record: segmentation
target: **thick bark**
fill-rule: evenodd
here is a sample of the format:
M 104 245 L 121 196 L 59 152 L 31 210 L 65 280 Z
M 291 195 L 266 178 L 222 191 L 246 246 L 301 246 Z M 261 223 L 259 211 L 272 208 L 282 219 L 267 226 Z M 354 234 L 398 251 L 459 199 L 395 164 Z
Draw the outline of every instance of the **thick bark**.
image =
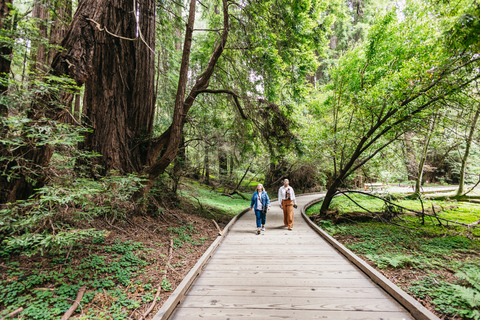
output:
M 464 193 L 465 175 L 466 168 L 468 157 L 469 155 L 475 129 L 480 113 L 480 106 L 477 106 L 477 108 L 472 121 L 469 133 L 469 135 L 466 142 L 466 147 L 464 155 L 462 159 L 460 172 L 459 183 L 459 188 L 458 188 L 456 196 L 460 196 Z
M 63 0 L 55 3 L 55 7 L 52 13 L 52 22 L 50 30 L 49 40 L 49 44 L 56 46 L 60 46 L 63 40 L 67 34 L 72 18 L 72 0 Z M 49 49 L 47 60 L 47 64 L 50 66 L 55 56 L 59 51 L 56 47 Z
M 80 2 L 66 37 L 61 44 L 64 50 L 58 53 L 53 60 L 51 67 L 53 75 L 70 77 L 79 86 L 83 85 L 91 72 L 95 42 L 94 37 L 96 24 L 91 20 L 98 20 L 103 14 L 106 5 L 100 0 L 85 0 Z M 10 168 L 18 165 L 26 168 L 19 178 L 8 180 L 1 178 L 0 183 L 0 203 L 12 202 L 19 199 L 26 199 L 33 193 L 35 189 L 43 185 L 45 177 L 44 171 L 49 164 L 52 154 L 52 148 L 47 145 L 37 145 L 34 143 L 15 150 L 14 154 L 10 153 L 4 154 L 5 150 L 1 150 L 2 156 L 20 158 L 21 163 L 9 163 Z M 65 113 L 59 105 L 74 98 L 70 91 L 55 95 L 43 94 L 37 97 L 31 107 L 29 115 L 32 125 L 44 125 L 45 118 L 55 120 L 62 119 Z M 38 176 L 31 173 L 36 172 Z
M 44 0 L 37 0 L 33 6 L 32 15 L 36 20 L 39 36 L 44 39 L 35 42 L 32 47 L 36 48 L 32 57 L 33 62 L 32 67 L 32 71 L 44 75 L 47 71 L 47 51 L 44 44 L 41 43 L 41 41 L 45 41 L 48 35 L 48 22 L 49 16 L 47 8 L 47 5 Z
M 113 169 L 117 170 L 122 173 L 139 172 L 148 165 L 145 141 L 149 140 L 152 131 L 154 112 L 154 54 L 148 47 L 154 48 L 155 39 L 154 0 L 142 1 L 138 9 L 134 8 L 132 0 L 109 0 L 107 10 L 100 20 L 96 21 L 104 30 L 97 32 L 95 36 L 96 47 L 94 55 L 98 58 L 93 61 L 93 71 L 90 78 L 86 82 L 84 103 L 86 122 L 93 130 L 86 138 L 82 145 L 83 149 L 99 153 L 103 156 L 97 159 L 98 163 L 102 168 L 101 175 Z M 138 29 L 134 13 L 138 10 L 140 30 Z
M 2 80 L 0 83 L 0 94 L 4 94 L 8 89 L 8 85 L 5 85 L 6 81 L 9 77 L 11 64 L 11 59 L 9 58 L 12 53 L 12 47 L 10 46 L 4 45 L 0 47 L 0 77 Z M 10 22 L 9 18 L 10 10 L 9 4 L 13 3 L 13 0 L 0 0 L 0 29 L 4 29 L 6 30 L 10 29 Z M 0 105 L 0 117 L 6 114 L 7 109 L 5 105 Z
M 191 0 L 190 2 L 188 22 L 186 28 L 182 59 L 179 76 L 172 123 L 167 133 L 161 134 L 164 138 L 159 140 L 159 144 L 150 146 L 149 159 L 156 160 L 159 154 L 151 151 L 156 149 L 161 153 L 159 159 L 154 162 L 154 164 L 145 169 L 142 173 L 147 175 L 149 180 L 142 190 L 137 193 L 133 198 L 134 200 L 138 199 L 148 192 L 156 178 L 166 170 L 175 157 L 178 150 L 179 143 L 185 122 L 185 118 L 196 99 L 199 94 L 206 90 L 218 60 L 222 54 L 228 38 L 229 28 L 229 17 L 227 0 L 223 0 L 223 31 L 220 41 L 216 46 L 212 54 L 205 70 L 202 74 L 198 76 L 194 85 L 189 94 L 185 95 L 188 77 L 189 62 L 195 16 L 196 0 Z
M 10 57 L 12 53 L 12 46 L 2 45 L 0 48 L 0 95 L 3 95 L 7 92 L 8 88 L 7 82 L 9 78 L 11 63 Z M 0 0 L 0 29 L 4 29 L 6 30 L 10 29 L 9 16 L 10 12 L 10 8 L 8 4 L 12 3 L 12 0 Z M 5 203 L 8 198 L 9 190 L 5 188 L 9 183 L 4 175 L 0 174 L 0 203 Z M 3 124 L 3 118 L 8 116 L 8 108 L 6 105 L 0 104 L 0 134 L 3 138 L 8 130 L 8 127 Z M 6 146 L 2 143 L 0 143 L 0 155 L 5 156 L 8 152 Z M 4 161 L 0 161 L 0 170 L 4 171 L 6 166 L 9 164 Z

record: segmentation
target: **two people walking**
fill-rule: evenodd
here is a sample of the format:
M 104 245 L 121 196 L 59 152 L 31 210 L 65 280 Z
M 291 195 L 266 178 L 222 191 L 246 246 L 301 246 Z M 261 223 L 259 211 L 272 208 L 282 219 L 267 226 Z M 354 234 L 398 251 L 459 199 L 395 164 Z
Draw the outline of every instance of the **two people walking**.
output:
M 263 231 L 265 231 L 266 215 L 268 210 L 270 210 L 270 200 L 262 184 L 258 184 L 255 192 L 252 197 L 251 201 L 250 210 L 255 210 L 257 228 L 256 233 L 259 234 Z M 284 224 L 289 230 L 293 230 L 293 223 L 294 215 L 293 208 L 297 206 L 294 190 L 289 184 L 289 180 L 284 178 L 283 185 L 278 192 L 278 199 L 280 207 L 283 211 L 284 215 Z

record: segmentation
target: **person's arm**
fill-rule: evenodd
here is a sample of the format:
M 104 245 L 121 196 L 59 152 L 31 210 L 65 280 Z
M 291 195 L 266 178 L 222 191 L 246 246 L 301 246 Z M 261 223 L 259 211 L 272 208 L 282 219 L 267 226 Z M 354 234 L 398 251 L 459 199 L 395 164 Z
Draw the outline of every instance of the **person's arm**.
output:
M 293 200 L 295 205 L 297 205 L 295 194 L 295 193 L 292 187 L 291 189 L 292 196 L 292 200 Z
M 251 211 L 254 207 L 254 203 L 255 193 L 252 197 L 251 202 L 250 209 Z
M 278 195 L 278 199 L 280 207 L 282 207 L 282 195 L 281 188 L 279 188 Z
M 267 192 L 266 194 L 266 201 L 267 199 L 266 203 L 267 207 L 270 207 L 270 202 Z

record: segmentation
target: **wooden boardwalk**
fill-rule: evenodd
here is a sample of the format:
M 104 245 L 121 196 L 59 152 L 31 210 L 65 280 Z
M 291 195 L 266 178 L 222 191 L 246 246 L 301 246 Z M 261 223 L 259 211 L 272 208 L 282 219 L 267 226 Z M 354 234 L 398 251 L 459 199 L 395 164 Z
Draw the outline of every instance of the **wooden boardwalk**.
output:
M 295 218 L 293 232 L 283 227 L 283 214 L 276 201 L 267 215 L 266 231 L 259 235 L 255 234 L 255 221 L 253 212 L 247 212 L 233 226 L 221 245 L 206 265 L 203 272 L 190 288 L 184 300 L 176 309 L 169 319 L 183 320 L 188 319 L 303 319 L 414 319 L 407 311 L 311 229 L 300 215 L 300 208 L 319 195 L 297 197 L 299 208 L 295 210 Z

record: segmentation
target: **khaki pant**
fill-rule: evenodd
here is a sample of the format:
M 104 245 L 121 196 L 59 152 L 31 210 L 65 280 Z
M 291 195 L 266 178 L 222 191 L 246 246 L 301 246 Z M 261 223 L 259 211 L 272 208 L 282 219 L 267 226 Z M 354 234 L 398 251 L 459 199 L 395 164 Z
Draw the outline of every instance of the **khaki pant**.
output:
M 282 204 L 284 216 L 284 223 L 289 229 L 293 228 L 294 213 L 293 208 L 293 204 L 294 204 L 292 200 L 282 200 Z

